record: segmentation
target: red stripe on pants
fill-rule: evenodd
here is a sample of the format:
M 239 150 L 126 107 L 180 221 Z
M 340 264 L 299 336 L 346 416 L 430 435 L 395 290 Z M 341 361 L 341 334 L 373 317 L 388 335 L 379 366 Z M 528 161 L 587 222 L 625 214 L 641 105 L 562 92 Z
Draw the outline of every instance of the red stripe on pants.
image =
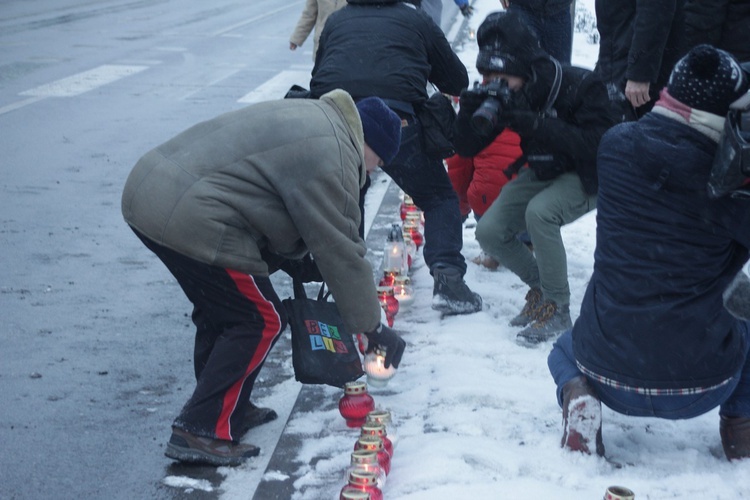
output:
M 266 299 L 258 288 L 252 276 L 229 269 L 225 269 L 235 282 L 240 293 L 257 306 L 264 322 L 264 326 L 261 339 L 242 378 L 233 384 L 225 394 L 221 412 L 216 427 L 216 434 L 220 439 L 231 440 L 231 431 L 230 416 L 236 407 L 242 387 L 248 376 L 261 366 L 269 352 L 274 339 L 280 332 L 281 321 L 275 308 L 271 302 Z

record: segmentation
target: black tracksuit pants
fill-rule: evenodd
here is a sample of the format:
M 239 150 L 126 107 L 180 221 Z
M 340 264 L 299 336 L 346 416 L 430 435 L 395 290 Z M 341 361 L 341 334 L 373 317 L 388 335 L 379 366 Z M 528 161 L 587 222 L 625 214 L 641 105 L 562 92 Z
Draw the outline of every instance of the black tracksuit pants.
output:
M 172 425 L 195 435 L 218 439 L 237 441 L 255 380 L 268 354 L 287 324 L 286 313 L 269 279 L 202 263 L 158 244 L 134 230 L 139 238 L 169 269 L 194 307 L 192 317 L 196 330 L 194 353 L 194 366 L 197 383 L 194 392 Z

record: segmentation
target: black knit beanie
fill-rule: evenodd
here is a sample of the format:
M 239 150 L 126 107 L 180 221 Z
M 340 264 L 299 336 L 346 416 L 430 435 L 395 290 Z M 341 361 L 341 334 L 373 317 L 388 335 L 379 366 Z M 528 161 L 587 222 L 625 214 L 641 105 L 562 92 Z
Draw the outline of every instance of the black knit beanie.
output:
M 356 102 L 362 124 L 365 143 L 378 155 L 385 165 L 389 165 L 399 150 L 401 138 L 401 118 L 387 106 L 383 100 L 377 97 L 368 97 Z
M 748 91 L 748 79 L 733 56 L 722 50 L 704 44 L 695 47 L 676 64 L 671 74 L 667 87 L 668 92 L 671 96 L 689 107 L 722 116 L 728 112 L 730 104 L 736 100 Z
M 494 72 L 505 73 L 530 79 L 532 75 L 532 63 L 535 59 L 544 54 L 537 37 L 522 17 L 513 11 L 502 11 L 489 14 L 477 30 L 477 39 L 479 50 L 476 66 L 478 71 L 483 74 Z

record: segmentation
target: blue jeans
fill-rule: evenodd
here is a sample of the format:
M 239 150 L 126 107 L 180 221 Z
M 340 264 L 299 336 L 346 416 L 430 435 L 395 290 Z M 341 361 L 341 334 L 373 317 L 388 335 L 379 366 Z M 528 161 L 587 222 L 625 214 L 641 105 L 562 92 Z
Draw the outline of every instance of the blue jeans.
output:
M 746 341 L 746 362 L 727 384 L 713 390 L 697 394 L 673 396 L 651 396 L 623 390 L 587 378 L 588 382 L 596 391 L 601 402 L 614 411 L 625 415 L 655 417 L 673 420 L 692 418 L 707 412 L 720 405 L 720 414 L 732 417 L 750 417 L 750 357 L 750 343 Z M 578 370 L 573 353 L 572 330 L 568 330 L 556 341 L 548 357 L 548 366 L 557 386 L 558 403 L 562 406 L 562 387 L 569 381 L 583 374 Z M 740 329 L 744 331 L 745 338 L 750 341 L 750 323 L 740 321 Z
M 572 24 L 570 8 L 564 9 L 557 13 L 549 16 L 536 12 L 512 2 L 507 10 L 519 12 L 539 38 L 542 48 L 556 59 L 563 65 L 569 65 L 571 61 L 572 47 Z
M 408 125 L 402 128 L 402 138 L 400 148 L 394 160 L 383 169 L 405 193 L 411 196 L 416 205 L 424 212 L 425 220 L 423 257 L 429 268 L 444 266 L 458 268 L 463 276 L 466 270 L 465 259 L 461 253 L 462 245 L 462 218 L 459 207 L 458 197 L 454 190 L 442 161 L 429 158 L 423 151 L 421 126 L 416 118 L 410 117 Z

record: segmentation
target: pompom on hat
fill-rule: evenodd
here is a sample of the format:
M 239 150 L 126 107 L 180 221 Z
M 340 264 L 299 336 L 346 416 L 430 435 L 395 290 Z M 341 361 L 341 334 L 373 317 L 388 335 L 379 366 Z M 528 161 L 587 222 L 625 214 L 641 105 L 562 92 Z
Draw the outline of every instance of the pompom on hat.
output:
M 716 115 L 723 116 L 729 111 L 729 106 L 748 91 L 749 84 L 747 75 L 743 72 L 738 62 L 728 53 L 709 45 L 703 44 L 695 47 L 676 64 L 671 74 L 667 87 L 667 91 L 671 97 L 692 108 L 705 111 Z
M 476 65 L 478 71 L 483 74 L 494 72 L 504 73 L 529 79 L 532 75 L 532 62 L 544 53 L 538 38 L 520 15 L 513 11 L 502 11 L 489 14 L 477 29 L 477 41 L 479 49 Z
M 367 97 L 356 103 L 362 123 L 365 143 L 380 157 L 384 164 L 389 165 L 399 150 L 401 138 L 401 120 L 398 115 L 389 108 L 382 99 L 375 97 Z

